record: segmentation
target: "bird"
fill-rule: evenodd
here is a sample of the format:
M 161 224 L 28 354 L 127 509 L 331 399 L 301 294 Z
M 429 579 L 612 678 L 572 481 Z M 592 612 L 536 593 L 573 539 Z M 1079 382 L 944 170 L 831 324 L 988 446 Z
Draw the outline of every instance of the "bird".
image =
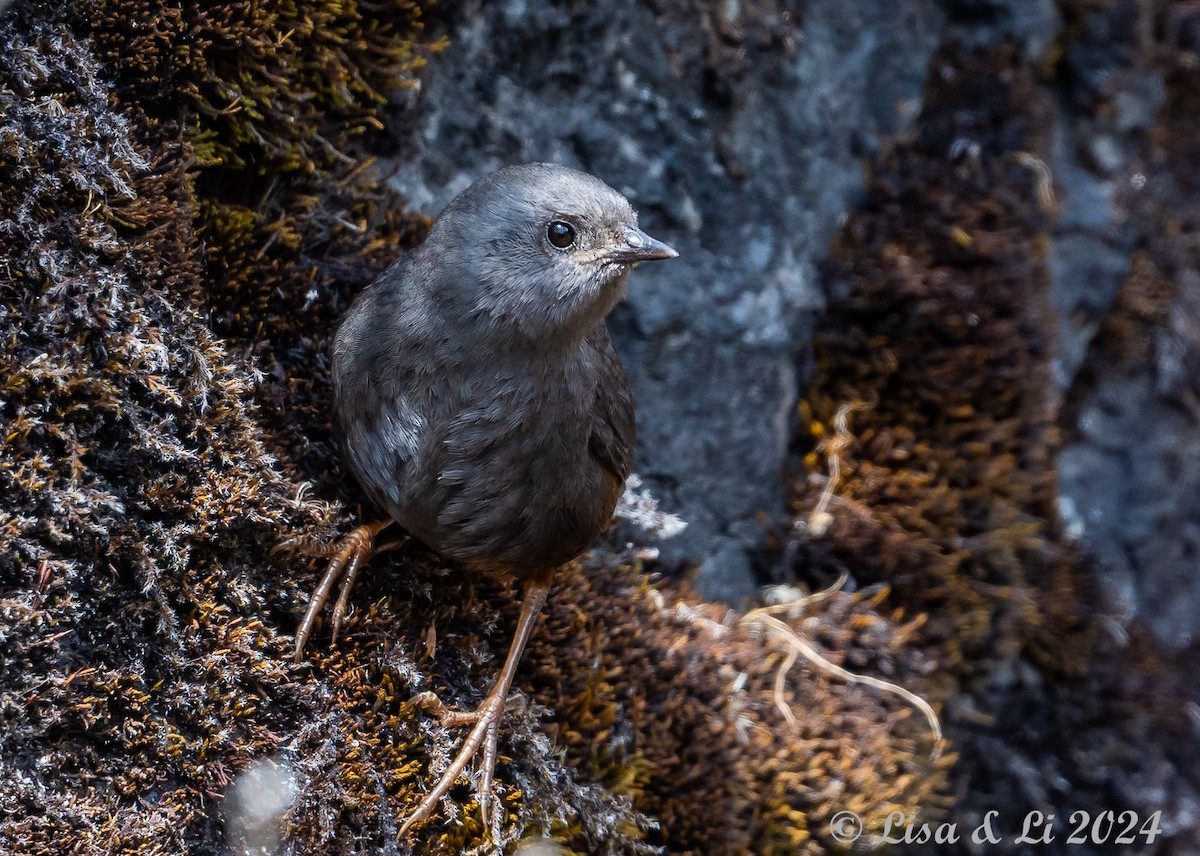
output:
M 359 527 L 321 553 L 331 558 L 296 634 L 294 657 L 299 662 L 320 611 L 340 577 L 341 585 L 331 618 L 334 641 L 348 608 L 348 598 L 360 566 L 373 555 L 397 544 L 374 546 L 380 532 L 395 524 L 463 572 L 513 579 L 522 586 L 522 603 L 514 636 L 495 684 L 474 711 L 450 711 L 428 692 L 419 695 L 420 706 L 452 725 L 473 725 L 454 760 L 403 824 L 401 835 L 428 816 L 481 749 L 477 795 L 487 830 L 500 724 L 517 665 L 549 593 L 555 571 L 584 552 L 608 525 L 633 464 L 636 415 L 628 380 L 604 321 L 628 290 L 631 270 L 642 262 L 676 258 L 677 251 L 643 231 L 629 199 L 592 175 L 558 164 L 533 163 L 508 166 L 478 179 L 451 201 L 436 218 L 424 242 L 406 253 L 357 296 L 336 332 L 332 349 L 333 413 L 344 459 L 360 487 L 388 517 Z

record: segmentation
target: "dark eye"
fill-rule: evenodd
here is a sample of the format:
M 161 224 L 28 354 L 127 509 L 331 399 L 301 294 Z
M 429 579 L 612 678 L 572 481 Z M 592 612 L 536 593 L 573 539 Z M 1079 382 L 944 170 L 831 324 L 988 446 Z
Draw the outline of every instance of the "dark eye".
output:
M 566 249 L 570 247 L 575 243 L 576 235 L 575 229 L 568 223 L 556 220 L 549 223 L 546 234 L 549 241 L 554 247 L 561 249 Z

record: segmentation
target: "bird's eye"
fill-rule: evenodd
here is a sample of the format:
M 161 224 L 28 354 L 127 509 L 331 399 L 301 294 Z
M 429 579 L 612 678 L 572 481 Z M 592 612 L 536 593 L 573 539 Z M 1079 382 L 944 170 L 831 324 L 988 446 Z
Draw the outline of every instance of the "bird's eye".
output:
M 566 249 L 570 247 L 575 243 L 576 237 L 576 231 L 568 222 L 557 220 L 549 223 L 546 234 L 549 242 L 555 247 L 559 249 Z

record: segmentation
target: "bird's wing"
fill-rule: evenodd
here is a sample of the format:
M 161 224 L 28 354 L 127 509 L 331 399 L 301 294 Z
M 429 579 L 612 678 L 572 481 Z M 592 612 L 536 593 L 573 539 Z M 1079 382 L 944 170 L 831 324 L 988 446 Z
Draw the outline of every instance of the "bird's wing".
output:
M 337 334 L 334 349 L 334 410 L 347 462 L 362 487 L 377 502 L 394 515 L 401 500 L 407 466 L 416 454 L 426 424 L 413 393 L 418 387 L 412 374 L 414 340 L 387 326 L 396 322 L 397 291 L 379 287 L 387 284 L 381 276 L 372 294 L 364 294 L 351 310 Z M 402 267 L 397 265 L 384 276 L 402 273 Z
M 370 381 L 339 390 L 337 411 L 344 456 L 359 483 L 374 500 L 393 514 L 402 498 L 406 470 L 417 451 L 425 421 L 414 408 L 406 395 L 395 390 L 397 385 L 382 389 Z
M 627 378 L 607 332 L 603 327 L 588 341 L 593 347 L 598 380 L 589 446 L 592 455 L 623 484 L 632 471 L 635 436 L 634 406 Z

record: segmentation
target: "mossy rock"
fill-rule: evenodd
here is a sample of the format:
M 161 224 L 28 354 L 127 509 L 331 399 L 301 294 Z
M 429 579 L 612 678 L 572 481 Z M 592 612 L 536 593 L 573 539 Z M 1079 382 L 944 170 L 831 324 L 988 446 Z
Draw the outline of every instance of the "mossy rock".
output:
M 411 706 L 413 692 L 432 687 L 451 705 L 477 703 L 507 642 L 516 596 L 502 585 L 462 577 L 417 548 L 376 560 L 354 594 L 356 612 L 336 646 L 317 638 L 304 665 L 290 663 L 291 637 L 318 567 L 271 547 L 294 534 L 331 533 L 355 519 L 355 487 L 341 482 L 328 426 L 328 337 L 351 295 L 424 233 L 428 221 L 405 210 L 369 157 L 381 140 L 386 93 L 406 84 L 425 53 L 443 46 L 424 37 L 418 8 L 408 3 L 295 5 L 267 1 L 191 8 L 141 3 L 17 3 L 0 24 L 0 234 L 2 339 L 0 349 L 0 675 L 0 850 L 23 854 L 220 852 L 246 830 L 226 824 L 225 801 L 242 772 L 261 762 L 276 762 L 296 786 L 290 811 L 277 822 L 294 853 L 455 852 L 487 843 L 468 788 L 405 843 L 395 833 L 457 738 Z M 651 588 L 634 560 L 603 553 L 564 571 L 517 680 L 526 701 L 507 715 L 503 737 L 504 841 L 547 834 L 576 852 L 824 853 L 831 813 L 848 805 L 880 819 L 892 805 L 933 804 L 950 755 L 933 762 L 928 728 L 902 700 L 789 664 L 786 645 L 683 593 Z M 796 613 L 790 626 L 819 639 L 831 658 L 882 664 L 917 689 L 930 664 L 906 646 L 912 624 L 871 596 L 839 594 Z

